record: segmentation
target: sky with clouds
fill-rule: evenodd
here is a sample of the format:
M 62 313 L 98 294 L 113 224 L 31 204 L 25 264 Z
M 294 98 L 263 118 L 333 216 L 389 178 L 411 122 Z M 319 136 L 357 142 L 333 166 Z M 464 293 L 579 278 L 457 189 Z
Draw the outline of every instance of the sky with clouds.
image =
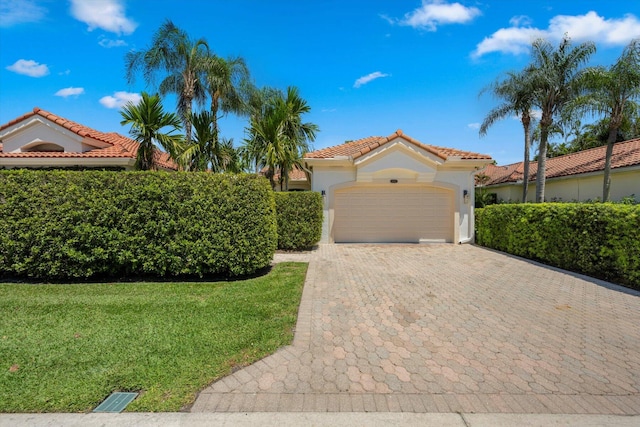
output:
M 531 41 L 543 37 L 555 44 L 567 33 L 575 43 L 595 41 L 597 50 L 589 65 L 611 65 L 632 38 L 640 38 L 640 3 L 636 0 L 421 0 L 374 0 L 340 1 L 258 0 L 210 1 L 186 0 L 0 0 L 0 123 L 5 123 L 37 107 L 102 131 L 129 132 L 120 123 L 119 109 L 128 102 L 138 102 L 142 90 L 153 91 L 140 76 L 132 86 L 126 83 L 124 57 L 128 51 L 148 47 L 155 30 L 168 18 L 195 38 L 205 38 L 213 51 L 222 56 L 242 56 L 248 63 L 255 85 L 278 87 L 297 86 L 313 109 L 306 119 L 321 126 L 314 148 L 321 148 L 372 135 L 386 136 L 399 129 L 422 142 L 490 154 L 501 164 L 521 161 L 522 131 L 517 120 L 507 119 L 495 125 L 483 139 L 478 136 L 479 123 L 497 102 L 488 95 L 479 96 L 480 91 L 506 71 L 521 70 L 528 62 Z M 221 133 L 239 144 L 244 136 L 245 119 L 230 117 L 221 122 Z M 166 109 L 175 109 L 175 97 L 169 96 L 164 101 Z

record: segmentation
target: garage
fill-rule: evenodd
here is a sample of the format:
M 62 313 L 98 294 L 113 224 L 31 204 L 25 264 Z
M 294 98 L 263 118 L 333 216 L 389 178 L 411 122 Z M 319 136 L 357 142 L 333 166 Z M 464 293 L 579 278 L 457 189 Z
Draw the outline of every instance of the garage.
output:
M 435 242 L 452 242 L 454 229 L 453 218 L 453 198 L 452 191 L 431 186 L 411 185 L 390 185 L 379 186 L 358 186 L 336 191 L 334 211 L 333 234 L 335 242 L 404 243 Z
M 311 190 L 323 195 L 323 219 L 321 243 L 471 243 L 474 238 L 474 197 L 475 173 L 493 161 L 488 155 L 423 143 L 398 130 L 387 137 L 373 136 L 355 140 L 349 140 L 343 144 L 328 147 L 305 154 L 304 165 L 311 179 Z

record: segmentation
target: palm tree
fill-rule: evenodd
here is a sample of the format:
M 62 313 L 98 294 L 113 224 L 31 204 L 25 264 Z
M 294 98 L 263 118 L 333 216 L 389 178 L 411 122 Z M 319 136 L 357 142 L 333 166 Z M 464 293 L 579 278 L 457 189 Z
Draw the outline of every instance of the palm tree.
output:
M 157 150 L 154 145 L 156 141 L 175 159 L 181 141 L 181 135 L 176 135 L 171 133 L 180 129 L 180 119 L 173 113 L 165 112 L 158 94 L 152 95 L 142 91 L 142 100 L 137 104 L 130 102 L 124 106 L 121 112 L 122 118 L 121 125 L 131 125 L 130 134 L 139 145 L 136 158 L 136 170 L 155 170 L 154 154 Z M 166 127 L 170 128 L 168 132 L 161 132 Z
M 244 60 L 239 57 L 225 59 L 214 55 L 206 59 L 204 66 L 204 77 L 205 87 L 211 101 L 210 106 L 214 138 L 217 139 L 219 134 L 218 119 L 219 110 L 224 114 L 231 113 L 240 115 L 244 115 L 247 111 L 246 93 L 249 86 L 249 72 Z
M 311 149 L 309 142 L 313 142 L 319 129 L 318 125 L 308 122 L 302 124 L 302 115 L 310 112 L 311 108 L 305 100 L 300 97 L 298 88 L 294 87 L 288 87 L 286 99 L 277 99 L 278 108 L 286 111 L 284 125 L 284 134 L 288 142 L 285 146 L 284 154 L 279 163 L 280 171 L 280 179 L 284 181 L 284 190 L 288 192 L 289 173 L 295 167 L 303 168 L 302 161 L 303 155 Z
M 302 123 L 302 115 L 311 111 L 310 107 L 305 100 L 300 97 L 298 89 L 294 87 L 288 87 L 286 97 L 281 93 L 275 93 L 269 90 L 263 90 L 258 97 L 263 97 L 264 104 L 253 103 L 250 126 L 248 130 L 249 136 L 243 148 L 244 156 L 254 162 L 257 170 L 263 167 L 267 168 L 266 175 L 274 189 L 276 184 L 274 178 L 276 171 L 280 171 L 282 189 L 288 190 L 288 176 L 293 167 L 302 165 L 302 157 L 309 149 L 309 143 L 315 140 L 316 132 L 320 129 L 314 123 Z
M 151 45 L 148 49 L 140 51 L 132 51 L 126 54 L 126 78 L 130 84 L 134 82 L 136 74 L 141 70 L 147 84 L 153 84 L 157 73 L 166 74 L 158 87 L 161 94 L 173 93 L 177 94 L 177 110 L 182 120 L 185 130 L 187 143 L 191 143 L 191 127 L 190 123 L 193 100 L 203 104 L 206 94 L 200 79 L 200 73 L 204 66 L 205 60 L 209 54 L 209 47 L 205 39 L 192 40 L 187 33 L 174 25 L 171 21 L 167 20 L 154 34 Z
M 527 200 L 529 176 L 530 153 L 531 139 L 531 129 L 533 97 L 533 91 L 532 82 L 529 74 L 525 71 L 519 73 L 509 72 L 505 79 L 496 81 L 481 92 L 490 91 L 498 98 L 504 101 L 500 105 L 492 109 L 485 118 L 479 129 L 480 136 L 485 136 L 489 127 L 499 120 L 515 115 L 519 116 L 524 132 L 524 147 L 523 188 L 522 201 L 524 204 Z
M 186 170 L 193 171 L 204 171 L 208 169 L 212 160 L 211 155 L 214 151 L 213 147 L 214 141 L 212 126 L 211 114 L 207 111 L 203 111 L 200 113 L 192 113 L 190 120 L 192 128 L 192 141 L 184 146 L 184 150 L 180 153 L 179 162 L 184 166 Z
M 193 141 L 189 144 L 185 146 L 179 156 L 179 163 L 185 166 L 185 169 L 193 171 L 203 171 L 210 170 L 213 172 L 240 172 L 240 167 L 239 156 L 236 149 L 233 146 L 233 140 L 225 139 L 220 140 L 215 137 L 213 125 L 212 114 L 208 111 L 192 114 L 191 120 L 193 128 Z
M 639 104 L 634 100 L 640 97 L 640 39 L 632 41 L 624 50 L 618 61 L 609 68 L 599 67 L 590 68 L 585 73 L 585 81 L 589 92 L 575 100 L 578 110 L 596 115 L 604 115 L 608 120 L 603 190 L 603 202 L 609 201 L 611 181 L 610 176 L 613 147 L 617 139 L 618 134 L 624 122 L 630 118 L 639 108 Z
M 572 48 L 570 39 L 566 34 L 556 50 L 545 39 L 537 39 L 532 46 L 532 63 L 526 71 L 531 74 L 533 87 L 534 104 L 541 109 L 542 113 L 540 121 L 540 137 L 536 183 L 536 202 L 544 202 L 546 166 L 547 148 L 549 133 L 554 123 L 554 118 L 558 117 L 566 105 L 580 94 L 582 77 L 581 67 L 595 51 L 595 45 L 589 41 Z

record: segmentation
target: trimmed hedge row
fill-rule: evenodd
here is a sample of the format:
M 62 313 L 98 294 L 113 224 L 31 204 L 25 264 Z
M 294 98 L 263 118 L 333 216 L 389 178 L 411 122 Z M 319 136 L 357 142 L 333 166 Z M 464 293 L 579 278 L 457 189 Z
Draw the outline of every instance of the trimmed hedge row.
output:
M 307 249 L 319 242 L 321 238 L 323 214 L 323 206 L 322 197 L 319 193 L 306 191 L 307 192 L 278 192 L 274 193 L 275 197 L 278 233 L 278 248 L 286 250 L 296 250 Z
M 54 280 L 95 277 L 120 277 L 143 275 L 164 277 L 187 276 L 234 276 L 251 274 L 270 264 L 277 245 L 275 203 L 268 181 L 253 175 L 226 175 L 203 173 L 129 172 L 89 171 L 21 171 L 0 171 L 0 276 Z
M 538 261 L 558 267 L 615 282 L 640 290 L 640 205 L 628 205 L 604 203 L 545 203 L 541 204 L 514 204 L 494 205 L 475 210 L 476 222 L 476 241 L 480 245 Z

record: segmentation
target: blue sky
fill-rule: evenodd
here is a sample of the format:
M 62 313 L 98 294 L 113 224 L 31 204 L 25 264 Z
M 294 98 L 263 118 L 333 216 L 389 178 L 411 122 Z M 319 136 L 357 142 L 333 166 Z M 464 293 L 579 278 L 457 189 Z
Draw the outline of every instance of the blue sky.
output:
M 403 0 L 311 1 L 289 0 L 177 1 L 157 0 L 0 0 L 0 123 L 6 123 L 36 106 L 99 130 L 128 134 L 128 129 L 120 125 L 119 107 L 128 100 L 134 100 L 142 90 L 153 91 L 139 77 L 134 85 L 128 85 L 124 77 L 124 55 L 130 50 L 148 47 L 155 30 L 168 18 L 195 38 L 205 37 L 214 52 L 222 56 L 239 55 L 245 58 L 256 85 L 278 87 L 297 86 L 313 109 L 306 119 L 319 125 L 321 130 L 313 147 L 320 148 L 372 135 L 386 136 L 398 129 L 425 143 L 490 154 L 500 165 L 522 160 L 522 133 L 518 120 L 507 119 L 493 127 L 483 139 L 478 136 L 477 125 L 497 102 L 489 96 L 478 97 L 479 91 L 506 71 L 522 69 L 529 60 L 529 42 L 541 36 L 555 43 L 567 32 L 575 42 L 593 40 L 598 48 L 589 65 L 608 65 L 614 62 L 630 39 L 640 37 L 640 0 Z M 230 117 L 221 122 L 221 134 L 239 144 L 244 136 L 245 119 Z M 167 97 L 164 102 L 166 109 L 175 109 L 175 98 Z

